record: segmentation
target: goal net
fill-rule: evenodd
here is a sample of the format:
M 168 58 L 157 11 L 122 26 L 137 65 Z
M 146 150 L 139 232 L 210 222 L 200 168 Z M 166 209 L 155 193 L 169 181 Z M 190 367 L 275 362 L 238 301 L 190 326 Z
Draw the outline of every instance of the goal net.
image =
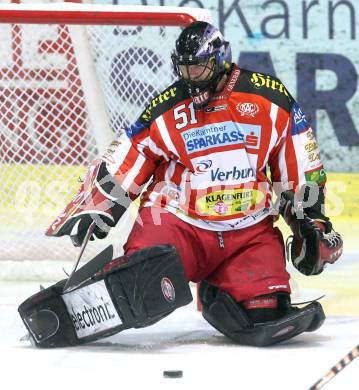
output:
M 181 28 L 196 20 L 210 20 L 209 11 L 198 9 L 166 7 L 95 5 L 58 3 L 54 4 L 0 4 L 0 148 L 0 279 L 62 278 L 59 265 L 76 259 L 79 249 L 73 248 L 68 237 L 58 238 L 45 237 L 44 232 L 53 219 L 62 211 L 79 187 L 79 178 L 83 176 L 89 163 L 101 154 L 120 130 L 135 120 L 151 97 L 174 80 L 170 56 Z M 131 209 L 107 239 L 120 251 L 136 213 Z M 91 258 L 108 243 L 101 241 L 89 244 L 84 260 Z

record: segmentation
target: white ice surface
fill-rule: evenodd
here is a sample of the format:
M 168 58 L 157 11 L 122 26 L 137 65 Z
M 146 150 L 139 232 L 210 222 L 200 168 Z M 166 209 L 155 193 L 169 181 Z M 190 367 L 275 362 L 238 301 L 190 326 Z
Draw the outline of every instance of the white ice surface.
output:
M 26 332 L 17 313 L 17 305 L 37 290 L 39 285 L 32 282 L 12 283 L 3 281 L 0 285 L 0 344 L 1 348 L 0 389 L 42 390 L 93 389 L 129 390 L 176 389 L 195 390 L 199 389 L 274 390 L 306 390 L 359 342 L 359 317 L 329 317 L 321 328 L 315 332 L 303 334 L 289 341 L 276 346 L 264 348 L 246 347 L 233 344 L 209 325 L 194 308 L 194 304 L 178 310 L 162 321 L 148 328 L 125 331 L 103 341 L 80 347 L 47 350 L 34 348 L 27 342 L 18 341 Z M 325 390 L 337 389 L 344 390 L 359 389 L 359 357 L 349 365 L 324 387 Z M 163 370 L 183 370 L 183 379 L 163 378 Z

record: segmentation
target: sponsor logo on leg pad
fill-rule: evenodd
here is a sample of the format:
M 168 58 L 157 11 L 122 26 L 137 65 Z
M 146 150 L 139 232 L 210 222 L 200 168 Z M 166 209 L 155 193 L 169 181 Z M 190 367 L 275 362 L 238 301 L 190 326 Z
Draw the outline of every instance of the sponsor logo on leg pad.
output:
M 86 286 L 63 295 L 62 296 L 68 312 L 71 318 L 78 338 L 80 339 L 100 332 L 105 331 L 122 324 L 122 322 L 113 304 L 108 292 L 104 281 L 103 280 L 96 283 Z

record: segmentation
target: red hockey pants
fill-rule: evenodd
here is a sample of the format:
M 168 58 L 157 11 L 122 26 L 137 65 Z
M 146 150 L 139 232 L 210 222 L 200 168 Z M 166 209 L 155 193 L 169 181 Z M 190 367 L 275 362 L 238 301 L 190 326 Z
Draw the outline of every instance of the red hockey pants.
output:
M 206 230 L 193 226 L 181 220 L 174 215 L 161 208 L 159 216 L 158 210 L 147 207 L 140 210 L 138 222 L 136 221 L 127 242 L 124 246 L 125 255 L 146 247 L 161 244 L 171 244 L 175 246 L 182 262 L 188 280 L 195 282 L 205 280 L 230 294 L 237 301 L 247 300 L 256 296 L 282 291 L 290 293 L 289 276 L 286 270 L 283 239 L 281 233 L 278 228 L 274 228 L 272 218 L 269 217 L 255 225 L 246 228 L 218 233 L 214 231 Z

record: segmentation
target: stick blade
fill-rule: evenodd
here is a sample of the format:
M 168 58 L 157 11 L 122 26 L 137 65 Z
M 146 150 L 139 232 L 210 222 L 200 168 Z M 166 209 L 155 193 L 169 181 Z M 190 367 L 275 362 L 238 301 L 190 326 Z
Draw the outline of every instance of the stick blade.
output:
M 78 287 L 82 284 L 87 280 L 93 276 L 108 263 L 112 260 L 113 254 L 113 247 L 114 246 L 110 245 L 83 266 L 73 273 L 69 278 L 64 286 L 63 293 L 69 292 Z

